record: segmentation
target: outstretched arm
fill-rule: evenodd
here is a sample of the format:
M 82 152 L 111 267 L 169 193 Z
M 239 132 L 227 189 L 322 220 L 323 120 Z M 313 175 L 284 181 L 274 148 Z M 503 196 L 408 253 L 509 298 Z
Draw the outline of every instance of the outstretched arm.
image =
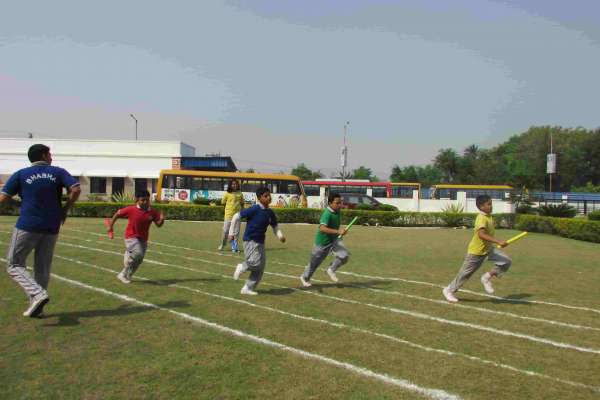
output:
M 157 227 L 162 227 L 165 221 L 164 213 L 161 211 L 159 215 L 158 219 L 155 219 L 154 222 Z
M 283 233 L 279 227 L 277 226 L 279 225 L 273 225 L 272 228 L 274 233 L 282 243 L 285 243 L 286 239 Z
M 78 199 L 81 193 L 81 189 L 79 184 L 78 184 L 71 186 L 68 190 L 68 198 L 67 202 L 63 205 L 62 210 L 62 222 L 64 225 L 65 219 L 66 221 L 68 211 L 70 210 Z
M 494 237 L 488 234 L 488 232 L 483 228 L 482 228 L 478 230 L 478 234 L 479 238 L 485 241 L 495 243 L 502 247 L 506 247 L 508 244 L 506 241 L 497 239 Z

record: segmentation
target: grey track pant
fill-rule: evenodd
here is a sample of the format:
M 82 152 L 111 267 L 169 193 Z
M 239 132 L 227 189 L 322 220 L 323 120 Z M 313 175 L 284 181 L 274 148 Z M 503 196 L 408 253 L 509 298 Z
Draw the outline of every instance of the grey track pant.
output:
M 334 259 L 329 267 L 334 273 L 336 271 L 348 261 L 350 253 L 345 246 L 342 240 L 337 239 L 328 245 L 324 246 L 314 245 L 312 251 L 310 261 L 303 274 L 303 276 L 306 281 L 310 280 L 315 271 L 326 258 L 331 251 L 335 257 Z
M 54 249 L 58 238 L 58 234 L 38 233 L 26 231 L 14 228 L 7 256 L 8 263 L 7 267 L 7 271 L 11 278 L 21 286 L 27 295 L 31 298 L 44 291 L 48 288 Z M 34 263 L 33 265 L 34 277 L 26 270 L 26 261 L 31 251 L 34 251 Z
M 255 289 L 261 280 L 265 269 L 266 261 L 265 244 L 252 241 L 244 241 L 244 253 L 245 257 L 244 266 L 244 271 L 250 270 L 250 275 L 246 282 L 246 287 L 251 290 Z
M 223 229 L 222 243 L 222 247 L 226 245 L 228 241 L 229 233 L 232 221 L 230 220 L 224 220 Z M 236 235 L 236 241 L 238 237 Z
M 454 292 L 458 291 L 462 286 L 472 275 L 472 274 L 478 270 L 486 259 L 495 263 L 495 267 L 491 271 L 499 276 L 505 272 L 510 268 L 512 261 L 507 254 L 496 248 L 492 248 L 487 255 L 479 255 L 467 254 L 462 266 L 454 280 L 450 284 L 448 288 L 449 291 Z
M 147 242 L 143 241 L 138 238 L 131 238 L 125 239 L 126 249 L 124 256 L 124 268 L 122 272 L 125 277 L 130 278 L 137 270 L 139 266 L 142 262 L 144 258 L 147 248 Z

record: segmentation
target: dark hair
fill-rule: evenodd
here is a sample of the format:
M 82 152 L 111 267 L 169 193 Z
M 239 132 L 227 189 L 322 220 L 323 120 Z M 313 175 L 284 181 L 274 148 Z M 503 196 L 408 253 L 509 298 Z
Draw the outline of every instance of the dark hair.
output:
M 49 153 L 50 149 L 49 147 L 42 144 L 33 144 L 28 150 L 28 157 L 31 163 L 43 160 L 43 156 Z
M 234 182 L 238 184 L 238 189 L 240 189 L 240 185 L 238 181 L 233 179 L 228 181 L 227 192 L 229 193 L 233 192 L 232 191 L 231 187 Z
M 271 191 L 265 186 L 261 186 L 256 191 L 256 195 L 258 199 L 260 197 L 264 194 Z
M 135 192 L 135 195 L 136 199 L 141 198 L 148 197 L 149 199 L 150 195 L 150 194 L 148 190 L 139 190 Z
M 338 193 L 329 193 L 328 198 L 328 203 L 330 204 L 337 198 L 341 198 L 341 195 Z
M 476 205 L 478 209 L 481 209 L 481 206 L 485 203 L 491 200 L 491 197 L 488 195 L 480 195 L 476 197 Z

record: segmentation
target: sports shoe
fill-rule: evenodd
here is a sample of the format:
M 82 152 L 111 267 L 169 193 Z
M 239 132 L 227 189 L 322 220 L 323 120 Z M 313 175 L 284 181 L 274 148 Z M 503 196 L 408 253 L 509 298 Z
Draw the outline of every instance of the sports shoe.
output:
M 304 276 L 302 274 L 300 277 L 300 280 L 303 286 L 306 287 L 311 287 L 312 285 L 309 281 L 305 280 Z
M 121 272 L 116 277 L 122 282 L 126 284 L 132 283 L 130 282 L 132 281 Z
M 332 281 L 337 283 L 339 280 L 335 272 L 328 268 L 326 271 Z
M 240 264 L 237 264 L 233 277 L 236 280 L 238 280 L 240 276 L 244 271 L 244 264 L 242 263 L 238 263 Z
M 236 252 L 235 253 L 239 252 L 238 243 L 236 239 L 235 239 L 231 241 L 231 246 L 232 252 Z
M 219 245 L 217 249 L 218 251 L 222 251 L 224 247 L 222 244 L 220 245 Z
M 32 318 L 36 317 L 41 314 L 45 305 L 49 302 L 49 298 L 46 291 L 43 291 L 38 294 L 32 298 L 30 304 L 28 308 L 23 314 L 23 316 L 28 317 L 32 317 Z
M 448 302 L 455 303 L 459 301 L 454 295 L 448 288 L 449 287 L 445 287 L 442 292 L 444 296 Z
M 244 285 L 241 290 L 240 293 L 244 295 L 258 295 L 258 293 L 257 292 L 250 289 L 245 285 Z
M 491 276 L 486 271 L 481 277 L 481 282 L 483 286 L 485 291 L 489 294 L 493 294 L 494 293 L 494 289 L 491 283 Z

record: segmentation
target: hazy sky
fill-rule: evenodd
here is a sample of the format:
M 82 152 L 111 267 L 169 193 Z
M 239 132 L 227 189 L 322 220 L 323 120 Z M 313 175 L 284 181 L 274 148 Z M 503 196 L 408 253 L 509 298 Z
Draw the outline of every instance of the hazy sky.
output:
M 196 147 L 198 155 L 217 152 L 231 155 L 239 167 L 268 171 L 287 171 L 301 161 L 328 174 L 339 169 L 344 121 L 350 121 L 348 136 L 350 169 L 363 165 L 372 168 L 379 177 L 387 179 L 392 165 L 427 164 L 443 146 L 461 150 L 473 143 L 487 148 L 535 125 L 599 127 L 600 59 L 600 2 L 577 0 L 456 0 L 385 0 L 363 1 L 354 0 L 154 1 L 0 1 L 0 136 L 25 136 L 28 131 L 40 138 L 135 138 L 135 127 L 131 112 L 139 119 L 139 139 L 182 140 Z

